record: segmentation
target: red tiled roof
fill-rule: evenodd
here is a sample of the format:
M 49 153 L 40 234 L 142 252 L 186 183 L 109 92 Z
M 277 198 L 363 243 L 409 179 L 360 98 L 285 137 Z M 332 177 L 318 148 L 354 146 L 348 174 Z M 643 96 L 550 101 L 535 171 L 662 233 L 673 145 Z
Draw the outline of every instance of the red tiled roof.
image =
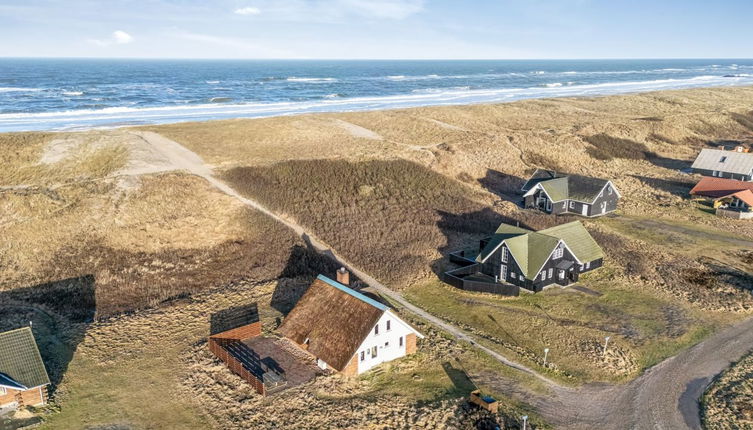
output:
M 753 182 L 747 182 L 723 178 L 707 177 L 703 177 L 690 192 L 691 195 L 696 195 L 714 198 L 724 197 L 739 191 L 748 190 L 753 191 Z
M 730 197 L 735 197 L 744 202 L 749 206 L 753 206 L 753 191 L 747 189 L 745 190 L 736 192 L 726 196 L 721 197 L 719 198 Z

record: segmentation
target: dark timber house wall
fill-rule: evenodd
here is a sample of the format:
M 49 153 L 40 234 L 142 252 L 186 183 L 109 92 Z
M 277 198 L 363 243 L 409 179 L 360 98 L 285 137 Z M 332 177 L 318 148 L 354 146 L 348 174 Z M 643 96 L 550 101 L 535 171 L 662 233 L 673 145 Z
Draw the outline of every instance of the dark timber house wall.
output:
M 611 181 L 574 175 L 565 175 L 555 172 L 538 169 L 524 185 L 522 189 L 524 193 L 524 207 L 538 209 L 548 213 L 557 215 L 566 214 L 575 214 L 590 217 L 600 216 L 616 210 L 620 196 L 619 192 Z
M 478 252 L 460 251 L 450 255 L 450 261 L 463 266 L 445 273 L 442 280 L 464 290 L 496 293 L 506 295 L 517 295 L 520 288 L 535 292 L 541 291 L 545 287 L 553 284 L 566 285 L 579 280 L 580 274 L 602 267 L 604 255 L 602 251 L 581 223 L 576 221 L 536 232 L 502 223 L 494 235 L 480 241 Z

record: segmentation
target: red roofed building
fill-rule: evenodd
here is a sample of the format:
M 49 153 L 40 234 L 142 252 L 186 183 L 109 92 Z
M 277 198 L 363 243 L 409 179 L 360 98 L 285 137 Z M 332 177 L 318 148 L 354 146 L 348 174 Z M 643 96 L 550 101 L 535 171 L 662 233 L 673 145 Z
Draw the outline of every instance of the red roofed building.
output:
M 733 194 L 740 191 L 747 190 L 753 191 L 753 182 L 748 182 L 722 178 L 708 177 L 703 177 L 690 192 L 690 194 L 715 199 Z
M 691 195 L 702 196 L 713 200 L 713 206 L 716 210 L 716 215 L 740 219 L 753 219 L 753 182 L 747 182 L 722 178 L 708 177 L 704 177 L 690 192 Z

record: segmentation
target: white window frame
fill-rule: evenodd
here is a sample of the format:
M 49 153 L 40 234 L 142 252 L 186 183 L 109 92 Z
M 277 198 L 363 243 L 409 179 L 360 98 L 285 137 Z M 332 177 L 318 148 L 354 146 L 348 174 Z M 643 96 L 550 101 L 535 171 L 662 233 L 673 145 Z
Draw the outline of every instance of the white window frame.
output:
M 585 268 L 588 269 L 590 268 L 590 262 L 586 262 L 585 264 Z
M 513 270 L 512 272 L 511 270 L 510 275 L 512 279 L 516 279 L 517 276 L 515 272 Z
M 559 259 L 563 257 L 564 253 L 564 248 L 560 245 L 554 250 L 553 255 L 553 259 Z
M 554 269 L 550 268 L 548 270 L 548 278 L 551 279 L 553 278 L 553 270 Z
M 506 280 L 507 276 L 507 265 L 501 265 L 500 268 L 500 280 L 504 282 Z
M 572 200 L 570 200 L 569 203 L 569 207 L 570 209 L 574 209 L 575 207 L 575 202 Z
M 504 263 L 507 263 L 508 261 L 508 251 L 506 247 L 502 247 L 501 257 L 501 261 Z
M 609 195 L 612 195 L 613 193 L 612 187 L 611 186 L 607 186 L 607 190 Z
M 546 271 L 542 271 L 541 274 L 541 280 L 544 281 L 546 280 Z

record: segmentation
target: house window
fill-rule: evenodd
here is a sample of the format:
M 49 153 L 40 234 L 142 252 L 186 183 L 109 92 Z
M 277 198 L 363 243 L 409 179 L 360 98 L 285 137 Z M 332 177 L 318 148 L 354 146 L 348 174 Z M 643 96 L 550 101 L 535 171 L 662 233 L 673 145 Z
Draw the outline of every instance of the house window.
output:
M 374 328 L 374 334 L 377 335 L 379 334 L 379 328 L 378 323 L 377 323 Z
M 553 269 L 551 268 L 549 269 L 548 270 L 548 278 L 551 279 L 552 279 L 553 275 Z
M 609 195 L 612 195 L 613 193 L 613 191 L 611 187 L 609 186 L 608 185 L 607 190 Z
M 399 346 L 402 347 L 403 345 L 403 337 L 401 337 L 403 336 L 399 337 Z
M 546 271 L 542 271 L 541 276 L 541 280 L 544 281 L 546 280 Z
M 516 279 L 516 275 L 517 276 L 515 272 L 511 272 L 511 277 L 512 279 Z
M 377 357 L 377 346 L 373 346 L 371 350 L 371 357 L 373 358 Z
M 575 207 L 575 202 L 572 200 L 570 200 L 569 203 L 569 207 L 570 209 L 574 209 Z
M 560 247 L 556 248 L 553 254 L 553 258 L 556 259 L 562 258 L 563 257 L 563 253 L 564 251 L 562 246 L 558 246 Z
M 386 331 L 390 331 L 391 329 L 391 322 L 392 321 L 388 320 L 386 322 Z
M 579 265 L 579 270 L 582 271 L 584 270 L 584 265 L 582 264 Z
M 389 347 L 389 342 L 385 342 L 384 346 L 385 348 Z
M 502 249 L 501 256 L 501 260 L 503 263 L 507 263 L 508 261 L 508 257 L 507 252 L 508 254 L 507 248 L 503 247 Z
M 590 267 L 590 262 L 586 262 L 586 266 L 585 264 L 586 269 L 589 269 Z
M 507 266 L 505 265 L 501 265 L 500 268 L 500 280 L 502 281 L 506 280 L 507 274 Z
M 360 356 L 360 361 L 364 361 L 365 359 L 365 351 L 361 351 Z

